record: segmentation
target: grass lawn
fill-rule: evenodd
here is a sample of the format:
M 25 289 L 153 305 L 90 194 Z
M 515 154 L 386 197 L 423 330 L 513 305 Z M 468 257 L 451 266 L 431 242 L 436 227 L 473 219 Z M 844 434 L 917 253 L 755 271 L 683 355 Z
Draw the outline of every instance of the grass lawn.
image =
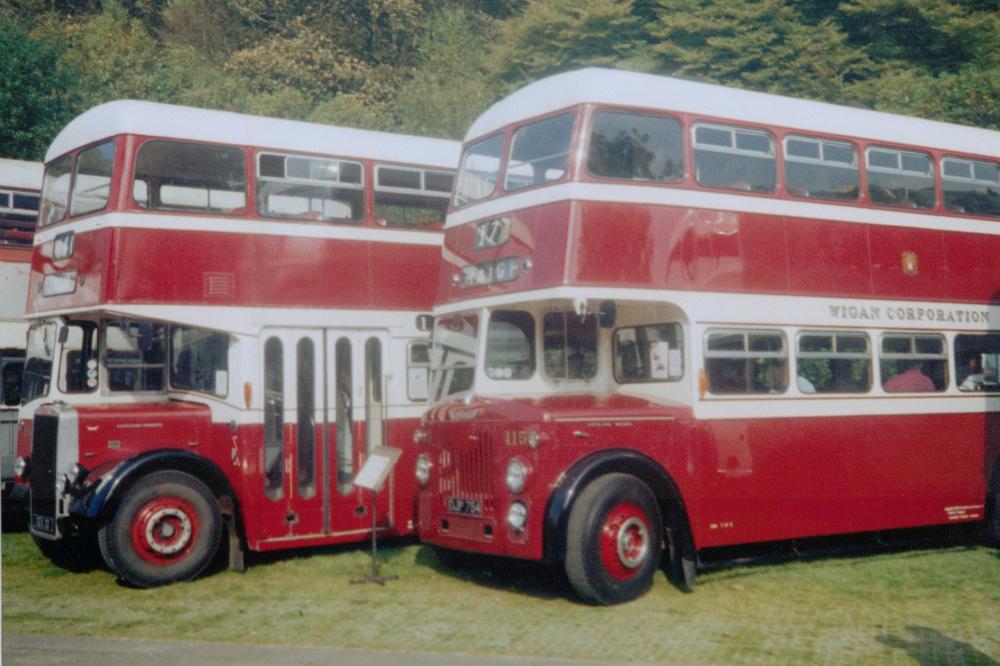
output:
M 579 604 L 558 572 L 535 566 L 512 565 L 484 568 L 477 564 L 458 571 L 443 567 L 429 548 L 411 543 L 392 545 L 381 550 L 381 572 L 400 576 L 383 587 L 349 583 L 368 571 L 370 559 L 364 548 L 333 548 L 254 558 L 246 574 L 221 570 L 194 582 L 150 590 L 134 590 L 119 585 L 112 574 L 101 568 L 75 573 L 54 566 L 41 556 L 26 532 L 2 535 L 2 585 L 3 631 L 23 633 L 181 639 L 449 652 L 510 654 L 602 660 L 670 661 L 683 663 L 992 664 L 1000 663 L 1000 552 L 978 545 L 960 545 L 726 569 L 703 574 L 694 593 L 684 594 L 668 583 L 661 572 L 651 592 L 633 603 L 608 609 Z

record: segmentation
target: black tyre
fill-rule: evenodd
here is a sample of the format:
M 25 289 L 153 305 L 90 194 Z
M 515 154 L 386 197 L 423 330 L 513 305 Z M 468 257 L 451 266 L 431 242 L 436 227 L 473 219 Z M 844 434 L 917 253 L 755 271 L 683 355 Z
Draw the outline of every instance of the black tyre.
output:
M 570 583 L 581 597 L 590 602 L 609 605 L 630 601 L 644 594 L 650 587 L 662 553 L 662 521 L 655 497 L 646 485 L 634 477 L 623 474 L 610 474 L 598 478 L 585 487 L 571 509 L 567 531 L 567 548 L 565 568 Z
M 995 478 L 987 494 L 986 503 L 984 533 L 986 544 L 1000 548 L 1000 478 Z
M 222 521 L 218 504 L 213 494 L 200 480 L 186 473 L 174 471 L 161 471 L 142 478 L 126 493 L 110 522 L 101 527 L 98 533 L 100 550 L 107 564 L 123 581 L 138 587 L 153 587 L 197 577 L 215 557 L 220 544 Z

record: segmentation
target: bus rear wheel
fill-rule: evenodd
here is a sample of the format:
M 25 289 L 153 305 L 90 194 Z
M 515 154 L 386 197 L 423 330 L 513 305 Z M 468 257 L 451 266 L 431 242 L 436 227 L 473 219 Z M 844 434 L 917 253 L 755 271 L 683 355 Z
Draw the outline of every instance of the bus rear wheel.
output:
M 221 537 L 221 513 L 214 496 L 205 484 L 189 474 L 175 471 L 160 471 L 142 478 L 127 492 L 111 520 L 100 528 L 98 535 L 100 550 L 108 566 L 125 582 L 137 587 L 146 588 L 195 578 L 207 567 L 217 553 Z
M 590 602 L 609 605 L 630 601 L 644 594 L 650 587 L 662 553 L 662 521 L 655 497 L 644 482 L 625 474 L 608 474 L 597 479 L 585 487 L 571 509 L 567 532 L 567 551 L 564 565 L 570 583 L 580 596 Z

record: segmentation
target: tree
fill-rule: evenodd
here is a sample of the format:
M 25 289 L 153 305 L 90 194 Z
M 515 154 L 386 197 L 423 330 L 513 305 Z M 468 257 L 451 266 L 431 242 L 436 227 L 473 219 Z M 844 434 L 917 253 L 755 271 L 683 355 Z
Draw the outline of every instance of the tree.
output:
M 865 55 L 848 46 L 846 36 L 831 17 L 823 18 L 813 25 L 808 25 L 793 3 L 782 0 L 751 0 L 741 3 L 730 3 L 713 0 L 659 0 L 658 22 L 648 29 L 654 42 L 653 49 L 660 57 L 663 71 L 756 90 L 841 102 L 849 100 L 848 86 L 852 83 L 872 76 L 876 69 Z
M 512 88 L 552 73 L 585 66 L 613 66 L 634 54 L 641 42 L 640 20 L 632 14 L 632 2 L 627 0 L 529 0 L 521 13 L 501 24 L 498 38 L 490 54 L 492 75 Z
M 43 159 L 48 145 L 62 127 L 78 112 L 79 102 L 74 93 L 77 86 L 77 72 L 60 64 L 58 51 L 40 40 L 31 37 L 23 27 L 12 19 L 0 14 L 0 78 L 0 145 L 6 157 L 39 161 Z

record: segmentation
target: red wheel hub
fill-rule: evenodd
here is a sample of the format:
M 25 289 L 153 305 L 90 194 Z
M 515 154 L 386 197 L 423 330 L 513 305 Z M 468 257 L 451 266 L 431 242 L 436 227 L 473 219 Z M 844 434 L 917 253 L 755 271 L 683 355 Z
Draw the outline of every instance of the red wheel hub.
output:
M 649 556 L 650 549 L 650 531 L 645 514 L 639 506 L 630 502 L 623 502 L 612 508 L 606 516 L 600 535 L 600 557 L 607 572 L 613 577 L 619 580 L 628 580 L 634 576 Z
M 200 528 L 197 512 L 191 504 L 177 497 L 161 497 L 152 500 L 143 505 L 136 514 L 132 524 L 131 539 L 136 552 L 144 559 L 155 564 L 169 564 L 185 557 L 198 540 Z

